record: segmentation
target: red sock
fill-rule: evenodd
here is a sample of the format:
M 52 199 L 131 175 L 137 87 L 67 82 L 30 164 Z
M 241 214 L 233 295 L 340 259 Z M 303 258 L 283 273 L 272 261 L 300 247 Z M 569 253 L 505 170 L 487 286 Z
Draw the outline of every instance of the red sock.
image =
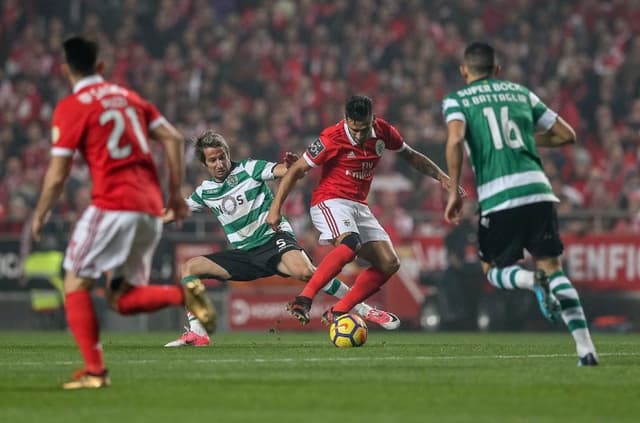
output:
M 181 287 L 173 285 L 148 285 L 144 286 L 134 287 L 121 296 L 118 301 L 118 310 L 120 314 L 125 315 L 136 314 L 136 313 L 156 311 L 170 305 L 183 305 L 184 301 L 184 295 Z
M 370 267 L 363 271 L 357 276 L 355 281 L 349 292 L 333 306 L 334 311 L 345 312 L 345 313 L 349 311 L 357 304 L 363 301 L 379 290 L 382 285 L 391 277 L 375 267 Z
M 311 278 L 304 288 L 300 295 L 313 299 L 320 289 L 321 289 L 341 271 L 344 266 L 355 258 L 356 254 L 353 250 L 344 244 L 340 244 L 324 257 Z
M 65 295 L 65 306 L 67 322 L 70 330 L 74 337 L 82 355 L 85 363 L 85 368 L 88 372 L 98 374 L 103 372 L 105 368 L 103 359 L 102 348 L 99 342 L 99 327 L 93 304 L 88 290 L 80 290 L 68 293 Z

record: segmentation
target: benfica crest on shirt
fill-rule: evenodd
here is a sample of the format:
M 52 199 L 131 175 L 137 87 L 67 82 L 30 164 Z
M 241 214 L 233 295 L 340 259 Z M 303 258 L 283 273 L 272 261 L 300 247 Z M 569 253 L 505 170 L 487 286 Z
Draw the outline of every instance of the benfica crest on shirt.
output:
M 383 140 L 378 140 L 376 141 L 375 150 L 377 155 L 380 156 L 381 156 L 385 148 L 385 145 Z

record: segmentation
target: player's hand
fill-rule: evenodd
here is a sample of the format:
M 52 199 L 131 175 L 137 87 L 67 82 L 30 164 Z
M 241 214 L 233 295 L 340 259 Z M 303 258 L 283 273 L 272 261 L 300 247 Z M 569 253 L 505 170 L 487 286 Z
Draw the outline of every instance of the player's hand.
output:
M 172 195 L 170 196 L 165 214 L 168 214 L 169 211 L 173 213 L 173 220 L 179 228 L 183 219 L 190 215 L 190 210 L 188 205 L 184 199 L 181 195 L 177 194 L 178 195 Z
M 449 176 L 443 173 L 441 173 L 438 179 L 443 189 L 447 191 L 447 192 L 451 192 L 452 187 L 451 180 Z M 466 198 L 469 196 L 468 195 L 464 188 L 460 185 L 457 187 L 457 191 L 461 198 Z
M 296 162 L 299 158 L 300 157 L 296 154 L 291 152 L 285 152 L 284 159 L 283 163 L 287 169 Z
M 457 225 L 460 221 L 462 212 L 463 198 L 458 189 L 451 192 L 445 209 L 444 216 L 445 221 L 448 223 Z
M 163 210 L 162 221 L 165 225 L 174 221 L 174 214 L 173 210 L 168 208 L 164 208 Z
M 36 213 L 33 217 L 31 224 L 31 233 L 32 237 L 35 241 L 39 241 L 40 237 L 40 232 L 42 228 L 47 222 L 50 218 L 51 212 L 48 212 L 43 215 Z
M 281 214 L 277 211 L 270 209 L 266 217 L 266 223 L 270 226 L 272 230 L 276 231 L 276 232 L 280 230 L 280 226 L 282 218 Z

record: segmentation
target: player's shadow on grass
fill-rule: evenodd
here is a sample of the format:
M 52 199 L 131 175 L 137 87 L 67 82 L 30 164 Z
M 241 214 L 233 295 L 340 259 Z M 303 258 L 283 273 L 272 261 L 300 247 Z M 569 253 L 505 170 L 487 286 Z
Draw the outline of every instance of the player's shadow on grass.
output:
M 5 393 L 39 393 L 46 392 L 50 393 L 61 392 L 66 392 L 61 388 L 61 384 L 57 385 L 52 385 L 48 385 L 22 386 L 18 386 L 6 387 L 0 386 L 0 394 Z

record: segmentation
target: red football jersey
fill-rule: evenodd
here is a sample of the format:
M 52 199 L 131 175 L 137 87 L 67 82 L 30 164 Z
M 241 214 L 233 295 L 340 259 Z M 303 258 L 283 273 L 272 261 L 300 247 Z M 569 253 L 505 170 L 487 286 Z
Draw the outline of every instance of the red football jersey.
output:
M 321 133 L 319 138 L 310 145 L 303 155 L 308 164 L 313 167 L 322 166 L 322 175 L 317 187 L 312 194 L 311 205 L 333 198 L 341 198 L 367 204 L 367 198 L 374 172 L 382 154 L 385 149 L 398 151 L 404 148 L 404 141 L 397 129 L 381 118 L 375 118 L 370 138 L 366 140 L 362 146 L 358 145 L 349 132 L 345 120 L 341 121 L 335 125 L 324 129 Z
M 155 106 L 142 99 L 137 93 L 105 81 L 98 74 L 81 79 L 74 87 L 73 94 L 61 100 L 54 111 L 52 127 L 52 155 L 63 156 L 72 156 L 76 150 L 80 151 L 90 170 L 92 181 L 92 204 L 98 208 L 110 210 L 136 211 L 161 216 L 163 203 L 156 167 L 153 161 L 149 143 L 148 130 L 156 127 L 166 122 Z

